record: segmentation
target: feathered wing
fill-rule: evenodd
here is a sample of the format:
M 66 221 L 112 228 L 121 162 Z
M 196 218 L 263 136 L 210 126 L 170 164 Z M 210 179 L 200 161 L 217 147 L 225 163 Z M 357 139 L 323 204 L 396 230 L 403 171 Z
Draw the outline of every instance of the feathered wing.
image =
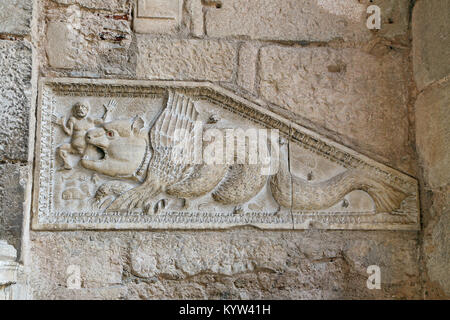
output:
M 149 166 L 149 170 L 165 183 L 175 183 L 181 178 L 188 167 L 193 163 L 194 153 L 194 127 L 198 117 L 198 113 L 191 98 L 176 92 L 170 91 L 166 107 L 151 130 L 150 135 L 150 139 L 153 152 L 153 156 Z
M 198 117 L 198 113 L 191 98 L 175 91 L 169 91 L 167 104 L 153 126 L 150 130 L 150 142 L 153 154 L 148 167 L 146 179 L 143 184 L 127 192 L 119 197 L 109 206 L 108 211 L 131 210 L 135 208 L 141 208 L 150 204 L 152 198 L 157 195 L 169 185 L 179 182 L 184 176 L 193 163 L 194 155 L 194 127 Z

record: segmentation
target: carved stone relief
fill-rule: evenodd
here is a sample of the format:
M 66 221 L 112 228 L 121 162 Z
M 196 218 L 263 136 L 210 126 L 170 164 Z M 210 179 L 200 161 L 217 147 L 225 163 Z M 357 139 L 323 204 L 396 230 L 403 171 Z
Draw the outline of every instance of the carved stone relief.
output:
M 175 31 L 180 24 L 182 16 L 182 8 L 183 0 L 136 0 L 134 7 L 134 18 L 133 23 L 135 32 L 140 33 L 167 33 Z
M 40 229 L 219 229 L 248 225 L 266 229 L 390 229 L 409 230 L 418 228 L 418 204 L 416 180 L 322 137 L 224 89 L 207 83 L 64 79 L 43 79 L 40 86 L 33 215 L 33 228 Z

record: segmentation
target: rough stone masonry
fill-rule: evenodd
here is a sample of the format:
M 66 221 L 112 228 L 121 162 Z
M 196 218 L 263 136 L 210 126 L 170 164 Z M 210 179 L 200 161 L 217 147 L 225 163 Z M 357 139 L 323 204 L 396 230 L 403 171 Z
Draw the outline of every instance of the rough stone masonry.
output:
M 450 0 L 222 0 L 218 1 L 184 0 L 155 1 L 149 0 L 0 0 L 0 241 L 0 298 L 71 299 L 428 299 L 450 297 L 450 208 L 450 111 L 449 106 L 450 22 Z M 256 195 L 250 194 L 237 205 L 217 204 L 180 196 L 186 202 L 155 196 L 146 216 L 138 210 L 139 219 L 156 221 L 169 210 L 225 215 L 228 222 L 243 221 L 256 214 L 272 217 L 259 226 L 240 222 L 231 229 L 219 224 L 206 228 L 135 228 L 89 227 L 89 223 L 68 230 L 51 223 L 39 224 L 38 203 L 49 204 L 47 221 L 54 221 L 53 213 L 67 206 L 73 215 L 85 212 L 82 203 L 105 196 L 117 199 L 128 190 L 142 187 L 141 182 L 97 172 L 81 165 L 87 149 L 96 151 L 95 160 L 102 160 L 110 149 L 94 141 L 93 126 L 108 139 L 141 134 L 144 147 L 150 132 L 168 133 L 151 129 L 173 89 L 187 102 L 194 104 L 199 118 L 209 125 L 224 128 L 253 125 L 278 128 L 292 147 L 285 153 L 288 178 L 324 184 L 340 174 L 360 168 L 367 176 L 363 182 L 350 179 L 348 193 L 333 206 L 315 210 L 315 215 L 331 217 L 303 222 L 304 210 L 283 206 L 282 195 L 295 204 L 303 193 L 289 188 L 275 196 L 282 179 L 272 178 Z M 70 136 L 63 132 L 62 124 L 67 125 L 77 102 L 89 106 L 87 115 L 78 114 L 79 127 L 73 126 Z M 370 4 L 381 8 L 381 29 L 369 30 L 366 24 Z M 381 272 L 381 289 L 367 289 L 368 266 L 379 265 Z M 56 148 L 68 143 L 68 158 L 74 169 L 64 170 Z M 79 266 L 80 289 L 70 289 L 68 267 Z M 135 169 L 154 164 L 151 159 L 145 162 L 145 147 Z M 357 211 L 360 220 L 332 216 L 338 212 L 346 216 Z M 50 193 L 38 193 L 42 181 L 52 187 Z M 374 203 L 381 193 L 385 205 L 380 212 Z M 113 99 L 118 105 L 105 117 Z M 124 129 L 124 121 L 141 118 Z M 282 227 L 270 228 L 274 221 L 283 221 Z M 49 145 L 49 161 L 41 151 Z M 366 220 L 363 211 L 378 218 Z M 148 141 L 154 152 L 160 146 Z M 81 142 L 72 146 L 74 139 L 81 136 Z M 49 136 L 42 136 L 43 129 L 48 128 Z M 369 221 L 363 229 L 358 221 Z M 162 174 L 156 177 L 163 181 L 168 175 Z M 47 166 L 49 177 L 41 174 Z M 413 226 L 399 231 L 405 223 Z M 99 209 L 95 214 L 109 214 Z

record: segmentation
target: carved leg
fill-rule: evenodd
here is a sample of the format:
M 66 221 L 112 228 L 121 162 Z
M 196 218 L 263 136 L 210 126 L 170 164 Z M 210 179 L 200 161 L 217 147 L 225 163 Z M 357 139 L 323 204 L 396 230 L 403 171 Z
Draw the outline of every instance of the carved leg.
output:
M 160 193 L 161 189 L 159 185 L 148 184 L 144 184 L 135 188 L 134 188 L 123 194 L 116 199 L 111 204 L 107 209 L 108 212 L 117 211 L 129 211 L 134 209 L 139 208 L 145 209 L 151 199 Z
M 58 156 L 60 157 L 63 162 L 63 168 L 67 170 L 71 170 L 72 168 L 68 160 L 68 155 L 76 152 L 76 150 L 74 150 L 70 144 L 65 144 L 61 146 L 60 146 L 57 151 Z

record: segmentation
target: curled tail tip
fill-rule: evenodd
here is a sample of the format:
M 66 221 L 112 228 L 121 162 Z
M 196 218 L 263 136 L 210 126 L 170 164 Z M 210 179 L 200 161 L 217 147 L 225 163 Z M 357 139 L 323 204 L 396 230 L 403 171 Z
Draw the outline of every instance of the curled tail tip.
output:
M 370 193 L 373 199 L 375 204 L 376 212 L 378 213 L 387 212 L 391 212 L 400 208 L 402 202 L 406 198 L 407 194 L 401 191 L 388 186 L 377 189 Z

